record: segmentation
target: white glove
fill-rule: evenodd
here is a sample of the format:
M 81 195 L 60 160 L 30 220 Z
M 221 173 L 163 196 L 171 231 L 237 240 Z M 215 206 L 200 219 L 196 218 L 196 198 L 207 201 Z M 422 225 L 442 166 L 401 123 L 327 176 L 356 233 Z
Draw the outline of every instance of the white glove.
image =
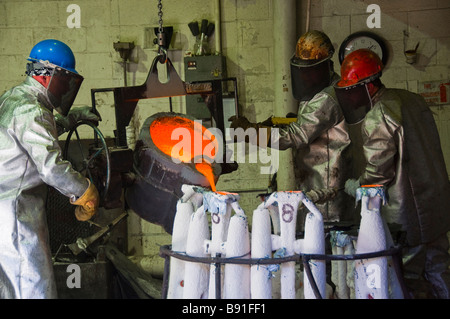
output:
M 357 190 L 360 186 L 359 180 L 354 179 L 350 179 L 346 181 L 345 186 L 345 192 L 349 195 L 353 197 L 356 197 L 356 192 Z

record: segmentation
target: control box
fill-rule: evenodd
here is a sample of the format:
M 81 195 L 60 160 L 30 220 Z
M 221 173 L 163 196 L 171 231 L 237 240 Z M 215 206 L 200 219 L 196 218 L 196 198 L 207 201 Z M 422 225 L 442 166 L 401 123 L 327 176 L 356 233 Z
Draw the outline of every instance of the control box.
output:
M 226 60 L 225 56 L 219 55 L 207 55 L 205 56 L 197 56 L 185 57 L 184 60 L 185 82 L 205 81 L 212 80 L 219 80 L 227 78 L 226 71 Z M 190 115 L 201 120 L 211 120 L 211 115 L 203 99 L 200 95 L 186 95 L 186 114 Z

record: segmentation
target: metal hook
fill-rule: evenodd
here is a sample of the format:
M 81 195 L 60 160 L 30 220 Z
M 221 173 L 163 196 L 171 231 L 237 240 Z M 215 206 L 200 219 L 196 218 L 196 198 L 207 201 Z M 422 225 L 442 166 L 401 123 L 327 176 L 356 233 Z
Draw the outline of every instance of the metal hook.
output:
M 163 64 L 167 63 L 168 59 L 167 50 L 163 47 L 161 46 L 160 45 L 158 54 L 159 60 L 160 63 Z

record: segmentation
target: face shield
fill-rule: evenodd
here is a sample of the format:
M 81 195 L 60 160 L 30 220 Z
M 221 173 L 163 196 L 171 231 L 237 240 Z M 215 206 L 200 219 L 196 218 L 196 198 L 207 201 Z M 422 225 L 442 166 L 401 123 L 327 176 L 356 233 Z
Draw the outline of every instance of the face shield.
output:
M 354 85 L 344 87 L 334 86 L 337 98 L 343 112 L 345 120 L 349 124 L 355 124 L 363 120 L 372 107 L 372 101 L 366 82 L 362 82 Z
M 51 79 L 47 88 L 48 97 L 51 103 L 57 112 L 65 116 L 68 114 L 76 97 L 80 87 L 83 80 L 82 76 L 76 73 L 67 70 L 60 67 L 55 67 L 51 76 Z
M 294 98 L 300 101 L 308 101 L 330 84 L 331 74 L 331 69 L 329 59 L 318 61 L 307 61 L 299 59 L 295 55 L 290 59 L 291 71 L 291 77 L 293 94 Z
M 60 67 L 45 61 L 40 61 L 27 64 L 27 69 L 26 74 L 30 76 L 49 76 L 50 80 L 46 89 L 47 93 L 47 97 L 53 108 L 59 113 L 65 116 L 69 113 L 83 80 L 83 77 L 77 73 Z

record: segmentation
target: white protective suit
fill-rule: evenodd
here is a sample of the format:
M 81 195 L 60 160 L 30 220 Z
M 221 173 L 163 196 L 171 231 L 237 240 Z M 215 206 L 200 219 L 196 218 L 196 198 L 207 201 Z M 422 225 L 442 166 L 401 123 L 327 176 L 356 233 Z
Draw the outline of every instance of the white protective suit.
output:
M 404 252 L 404 264 L 407 277 L 411 273 L 423 274 L 427 280 L 433 284 L 434 295 L 440 298 L 450 298 L 450 278 L 448 249 L 449 245 L 446 234 L 450 229 L 450 185 L 437 129 L 431 110 L 421 96 L 405 90 L 383 88 L 373 96 L 373 107 L 367 114 L 362 124 L 363 146 L 367 165 L 359 180 L 360 185 L 379 184 L 386 186 L 388 195 L 388 205 L 382 206 L 382 215 L 391 226 L 397 224 L 406 235 L 404 244 L 408 250 Z
M 88 187 L 88 180 L 72 168 L 70 163 L 62 159 L 54 117 L 44 95 L 45 88 L 29 75 L 23 83 L 9 90 L 0 97 L 0 298 L 17 298 L 30 299 L 58 297 L 55 285 L 45 210 L 45 203 L 47 188 L 46 184 L 53 187 L 68 197 L 83 195 Z
M 347 179 L 351 176 L 350 153 L 350 139 L 347 126 L 341 109 L 337 101 L 333 87 L 329 86 L 318 93 L 310 100 L 300 103 L 296 121 L 285 127 L 280 128 L 278 141 L 280 150 L 293 148 L 294 154 L 296 185 L 298 189 L 305 192 L 322 189 L 342 189 Z M 333 199 L 317 205 L 326 222 L 339 222 L 350 221 L 354 219 L 354 201 L 343 191 L 338 191 L 337 196 Z M 335 72 L 331 81 L 331 85 L 340 79 Z

